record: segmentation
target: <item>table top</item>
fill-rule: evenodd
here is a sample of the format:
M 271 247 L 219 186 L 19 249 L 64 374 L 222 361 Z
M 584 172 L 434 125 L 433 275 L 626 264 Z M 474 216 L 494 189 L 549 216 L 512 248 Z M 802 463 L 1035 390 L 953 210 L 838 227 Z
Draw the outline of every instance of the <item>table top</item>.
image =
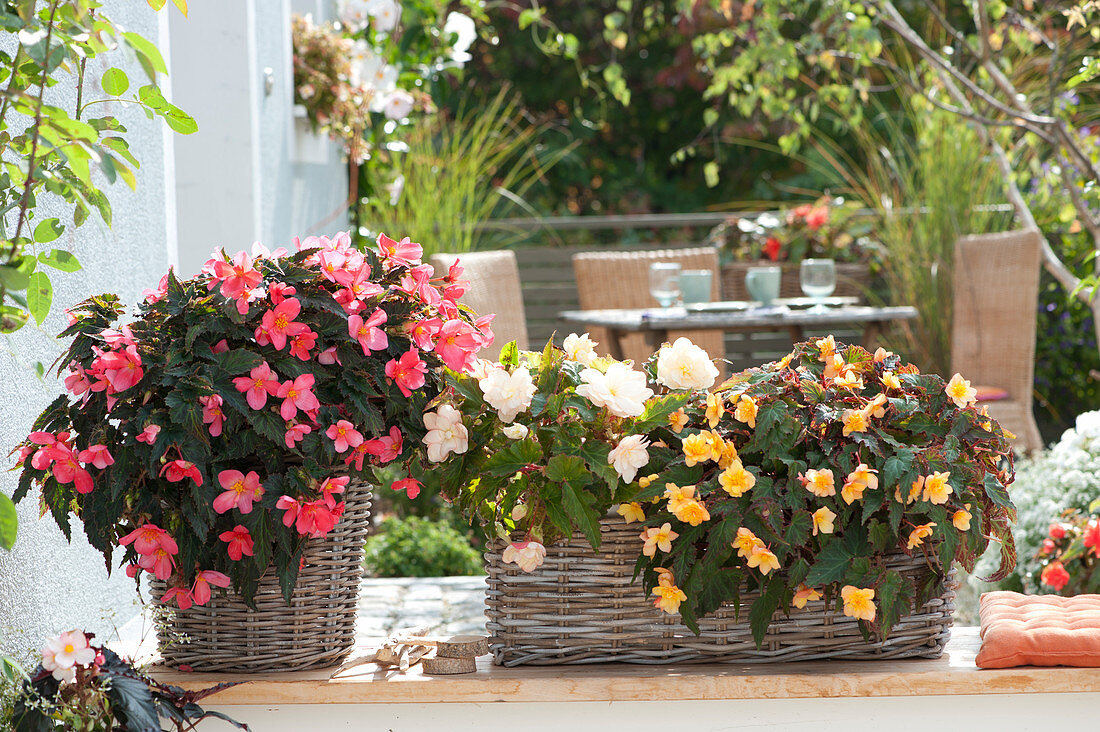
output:
M 973 663 L 979 644 L 977 628 L 955 628 L 943 658 L 884 661 L 828 661 L 770 664 L 635 665 L 613 664 L 501 668 L 493 665 L 488 657 L 479 658 L 476 673 L 447 676 L 426 676 L 418 666 L 405 673 L 381 669 L 373 664 L 360 665 L 332 678 L 332 670 L 269 674 L 205 674 L 153 669 L 155 679 L 195 690 L 226 681 L 245 681 L 202 702 L 208 706 L 272 704 L 611 701 L 912 696 L 1100 692 L 1100 668 L 1027 667 L 998 670 L 979 670 Z
M 917 318 L 918 310 L 911 306 L 898 306 L 884 307 L 847 305 L 829 308 L 823 312 L 785 307 L 755 308 L 741 307 L 745 303 L 730 303 L 730 310 L 692 310 L 684 308 L 620 309 L 563 311 L 558 318 L 567 323 L 586 326 L 600 326 L 621 331 L 647 331 L 755 328 L 779 328 L 791 326 L 828 328 L 840 325 L 878 323 Z

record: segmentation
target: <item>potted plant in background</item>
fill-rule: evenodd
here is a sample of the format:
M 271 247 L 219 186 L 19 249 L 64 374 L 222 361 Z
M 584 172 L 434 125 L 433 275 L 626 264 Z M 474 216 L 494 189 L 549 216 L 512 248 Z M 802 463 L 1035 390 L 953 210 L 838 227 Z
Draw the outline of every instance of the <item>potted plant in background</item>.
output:
M 410 460 L 425 431 L 418 414 L 440 390 L 442 366 L 465 369 L 492 336 L 485 319 L 475 324 L 456 302 L 464 290 L 460 265 L 439 277 L 421 261 L 420 245 L 379 236 L 377 249 L 359 253 L 344 234 L 299 241 L 297 252 L 216 253 L 199 276 L 182 282 L 170 271 L 146 297 L 134 322 L 119 323 L 123 308 L 113 294 L 90 298 L 71 311 L 71 346 L 58 364 L 67 389 L 40 415 L 18 458 L 22 468 L 17 500 L 38 482 L 45 505 L 68 536 L 70 510 L 81 519 L 89 541 L 111 564 L 118 549 L 131 576 L 152 573 L 155 595 L 164 606 L 177 606 L 159 637 L 162 656 L 170 663 L 209 669 L 299 668 L 336 662 L 351 648 L 370 493 L 366 483 L 371 465 L 399 465 Z M 405 477 L 392 486 L 415 494 L 419 484 Z M 320 617 L 327 623 L 325 633 L 314 632 Z M 214 588 L 232 588 L 225 598 Z
M 782 270 L 780 298 L 802 297 L 798 266 L 805 259 L 833 259 L 836 263 L 836 296 L 863 296 L 869 286 L 881 247 L 873 238 L 873 222 L 870 217 L 862 216 L 856 207 L 841 200 L 824 197 L 812 203 L 807 203 L 773 214 L 733 217 L 710 232 L 707 240 L 720 248 L 723 297 L 732 300 L 751 300 L 745 286 L 745 274 L 751 268 L 765 264 L 781 266 Z

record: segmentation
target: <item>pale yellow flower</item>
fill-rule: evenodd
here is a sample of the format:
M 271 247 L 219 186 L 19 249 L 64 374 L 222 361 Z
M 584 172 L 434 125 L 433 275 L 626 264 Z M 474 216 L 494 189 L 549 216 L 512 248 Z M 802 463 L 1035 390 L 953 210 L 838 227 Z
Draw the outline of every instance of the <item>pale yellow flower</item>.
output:
M 876 592 L 872 588 L 861 589 L 847 584 L 841 591 L 841 595 L 844 605 L 844 615 L 873 623 L 876 615 L 876 608 L 873 601 Z
M 747 559 L 751 554 L 754 548 L 765 546 L 763 541 L 756 537 L 752 531 L 744 527 L 740 527 L 732 544 L 738 551 L 739 556 Z
M 945 387 L 945 392 L 950 399 L 954 402 L 957 407 L 963 408 L 976 402 L 976 389 L 970 386 L 970 381 L 963 379 L 959 373 L 955 373 Z
M 725 408 L 723 402 L 722 397 L 713 393 L 708 393 L 706 397 L 706 405 L 705 418 L 708 424 L 712 429 L 716 427 L 725 412 Z
M 931 475 L 926 477 L 924 481 L 923 494 L 923 500 L 927 501 L 933 504 L 940 505 L 946 503 L 949 497 L 953 492 L 951 485 L 947 482 L 950 476 L 950 472 L 935 472 Z
M 677 587 L 673 585 L 667 586 L 661 585 L 652 589 L 652 594 L 657 596 L 654 602 L 654 606 L 669 614 L 677 614 L 681 603 L 687 599 L 685 593 Z
M 680 535 L 676 532 L 672 531 L 670 523 L 666 522 L 660 528 L 647 528 L 639 536 L 644 541 L 643 552 L 645 556 L 653 557 L 658 549 L 666 553 L 671 551 L 671 542 Z
M 744 468 L 743 464 L 739 459 L 735 459 L 719 476 L 719 484 L 730 496 L 737 498 L 753 488 L 756 482 L 755 476 Z
M 734 417 L 739 421 L 748 424 L 750 428 L 755 428 L 758 406 L 753 398 L 743 393 L 737 403 L 734 413 Z
M 803 480 L 808 491 L 819 497 L 826 497 L 836 495 L 833 471 L 827 468 L 822 470 L 811 469 L 807 471 Z
M 685 464 L 689 467 L 706 462 L 712 458 L 712 451 L 711 442 L 709 438 L 709 433 L 695 433 L 684 439 L 682 443 L 682 448 L 685 459 Z
M 696 526 L 706 521 L 710 520 L 710 514 L 702 503 L 696 500 L 690 500 L 680 504 L 674 514 L 678 520 Z
M 638 479 L 639 486 L 644 489 L 649 487 L 653 481 L 658 479 L 658 474 L 651 474 Z
M 732 441 L 725 441 L 721 454 L 718 460 L 718 464 L 719 468 L 726 469 L 736 461 L 738 461 L 738 452 L 735 445 Z
M 825 363 L 829 363 L 835 352 L 836 345 L 834 337 L 831 334 L 826 337 L 815 341 L 815 345 L 820 351 L 819 360 Z
M 873 356 L 873 361 L 876 363 L 880 363 L 890 357 L 894 356 L 895 354 L 881 347 L 878 347 Z
M 759 568 L 762 575 L 767 575 L 770 571 L 781 569 L 776 555 L 762 545 L 753 547 L 747 561 L 748 568 Z
M 689 419 L 684 409 L 681 408 L 669 415 L 669 422 L 674 433 L 679 434 L 689 422 Z
M 834 533 L 834 524 L 833 522 L 837 515 L 827 507 L 822 507 L 813 512 L 812 517 L 813 522 L 812 533 L 815 537 L 818 533 L 828 534 Z
M 641 522 L 645 520 L 645 515 L 639 503 L 635 502 L 626 503 L 620 504 L 617 511 L 624 519 L 627 524 L 635 522 Z
M 931 522 L 926 524 L 915 526 L 914 529 L 910 534 L 907 541 L 907 549 L 913 549 L 922 545 L 924 539 L 932 535 L 932 528 L 938 524 Z
M 885 413 L 884 407 L 888 400 L 885 394 L 880 393 L 871 400 L 864 409 L 865 413 L 875 418 L 882 418 Z
M 971 504 L 966 504 L 964 509 L 956 510 L 952 517 L 953 526 L 960 531 L 969 531 L 971 523 L 972 515 L 969 510 Z
M 678 507 L 686 502 L 694 500 L 695 486 L 682 487 L 670 482 L 665 484 L 666 489 L 663 497 L 668 501 L 668 511 L 675 513 Z
M 671 587 L 675 585 L 674 575 L 672 571 L 663 567 L 659 567 L 655 569 L 658 577 L 658 586 Z
M 800 584 L 792 600 L 792 604 L 799 609 L 803 609 L 808 602 L 820 600 L 822 595 L 819 591 L 807 587 L 803 584 Z
M 854 432 L 861 433 L 866 432 L 868 424 L 868 414 L 862 410 L 848 409 L 842 415 L 842 421 L 844 426 L 842 432 L 844 436 L 848 436 Z
M 882 380 L 883 386 L 887 389 L 900 390 L 903 388 L 899 378 L 892 372 L 888 371 L 883 373 Z

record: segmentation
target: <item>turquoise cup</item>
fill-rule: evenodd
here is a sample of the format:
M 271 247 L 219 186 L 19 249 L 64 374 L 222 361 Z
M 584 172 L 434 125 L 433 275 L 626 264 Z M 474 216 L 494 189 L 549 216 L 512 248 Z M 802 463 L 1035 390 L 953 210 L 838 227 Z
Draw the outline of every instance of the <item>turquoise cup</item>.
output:
M 759 302 L 765 307 L 769 306 L 780 296 L 781 268 L 777 266 L 753 267 L 746 272 L 745 281 L 746 287 L 752 299 Z
M 683 270 L 680 275 L 680 285 L 682 301 L 685 305 L 696 303 L 707 303 L 711 301 L 712 274 L 711 270 Z

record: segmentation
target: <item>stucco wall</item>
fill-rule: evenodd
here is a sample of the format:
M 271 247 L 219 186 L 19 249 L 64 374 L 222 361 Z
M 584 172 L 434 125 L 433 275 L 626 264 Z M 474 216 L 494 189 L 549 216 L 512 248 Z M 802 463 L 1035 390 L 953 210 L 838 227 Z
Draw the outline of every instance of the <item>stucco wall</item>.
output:
M 272 248 L 288 244 L 291 237 L 347 228 L 341 206 L 347 194 L 347 173 L 334 143 L 329 142 L 325 163 L 306 163 L 295 160 L 290 15 L 302 3 L 288 0 L 236 0 L 229 4 L 216 0 L 191 0 L 189 19 L 173 18 L 171 25 L 176 102 L 196 115 L 200 131 L 175 142 L 177 166 L 177 205 L 180 221 L 180 272 L 192 276 L 217 245 L 231 252 L 248 247 L 257 239 Z M 305 10 L 314 10 L 312 1 Z
M 1 339 L 0 371 L 0 451 L 6 468 L 12 465 L 7 453 L 29 432 L 34 418 L 62 389 L 56 378 L 38 379 L 30 367 L 37 360 L 48 366 L 60 354 L 60 344 L 53 336 L 66 326 L 62 309 L 98 292 L 117 292 L 129 305 L 164 273 L 175 254 L 174 197 L 169 195 L 172 185 L 171 134 L 159 119 L 151 122 L 135 106 L 121 105 L 109 111 L 125 123 L 131 148 L 141 165 L 136 193 L 120 182 L 107 189 L 114 213 L 114 225 L 109 229 L 93 217 L 81 228 L 65 233 L 59 243 L 79 256 L 83 271 L 53 276 L 55 291 L 53 313 L 39 330 L 30 324 L 9 339 Z M 88 546 L 78 525 L 70 546 L 49 517 L 38 519 L 37 497 L 33 495 L 19 505 L 19 539 L 10 555 L 0 550 L 0 652 L 25 656 L 39 647 L 46 636 L 78 626 L 106 636 L 114 624 L 122 624 L 136 613 L 135 585 L 121 571 L 108 578 L 101 555 Z M 109 0 L 105 9 L 115 21 L 153 41 L 164 51 L 168 26 L 141 1 Z M 101 73 L 111 65 L 123 65 L 133 81 L 139 79 L 140 69 L 127 67 L 116 54 L 109 65 L 96 60 L 88 64 L 86 95 L 96 93 Z M 54 88 L 50 102 L 73 108 L 74 88 L 63 83 Z M 0 489 L 10 495 L 16 487 L 17 473 L 0 471 Z M 71 221 L 71 210 L 58 208 L 49 213 Z

